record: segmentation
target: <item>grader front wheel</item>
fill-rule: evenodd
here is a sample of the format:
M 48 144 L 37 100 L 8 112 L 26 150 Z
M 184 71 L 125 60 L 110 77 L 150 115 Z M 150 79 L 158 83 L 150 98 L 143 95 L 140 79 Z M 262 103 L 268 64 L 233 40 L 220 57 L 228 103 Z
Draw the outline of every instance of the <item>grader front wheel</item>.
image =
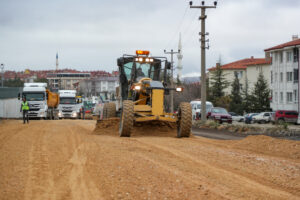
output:
M 134 114 L 134 105 L 133 101 L 128 100 L 124 100 L 123 103 L 121 115 L 119 131 L 120 137 L 130 137 L 132 126 L 133 128 Z
M 189 137 L 190 135 L 192 124 L 192 114 L 191 105 L 188 103 L 184 102 L 180 104 L 178 114 L 178 121 L 177 132 L 177 136 L 178 138 L 185 137 Z

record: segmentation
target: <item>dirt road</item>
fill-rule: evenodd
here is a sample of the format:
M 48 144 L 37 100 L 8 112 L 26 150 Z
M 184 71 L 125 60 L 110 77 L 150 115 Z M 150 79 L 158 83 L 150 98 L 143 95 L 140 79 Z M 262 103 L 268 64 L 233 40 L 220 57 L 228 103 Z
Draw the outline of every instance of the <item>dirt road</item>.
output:
M 23 199 L 27 200 L 48 199 L 96 200 L 103 199 L 268 199 L 300 199 L 300 142 L 275 139 L 264 136 L 251 136 L 242 140 L 234 141 L 225 141 L 196 137 L 178 139 L 168 126 L 159 128 L 148 124 L 146 128 L 136 127 L 132 138 L 119 138 L 117 134 L 117 125 L 112 122 L 102 123 L 97 131 L 93 131 L 95 126 L 95 121 L 65 120 L 58 121 L 31 121 L 29 125 L 24 125 L 19 121 L 5 121 L 0 123 L 0 199 Z

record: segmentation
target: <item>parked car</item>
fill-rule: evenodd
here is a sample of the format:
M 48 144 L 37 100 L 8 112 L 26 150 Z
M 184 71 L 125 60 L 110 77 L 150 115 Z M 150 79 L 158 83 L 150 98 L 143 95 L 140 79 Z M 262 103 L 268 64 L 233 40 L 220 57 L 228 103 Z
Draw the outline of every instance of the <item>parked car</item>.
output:
M 261 112 L 263 113 L 259 113 L 259 114 L 252 117 L 253 123 L 269 123 L 271 121 L 271 117 L 273 113 L 271 112 Z
M 218 121 L 220 123 L 226 122 L 231 124 L 232 122 L 232 117 L 227 111 L 225 108 L 217 107 L 215 107 L 210 109 L 207 115 L 208 118 L 214 120 L 214 121 Z
M 271 120 L 271 121 L 273 124 L 277 123 L 286 122 L 290 123 L 294 123 L 296 124 L 298 120 L 298 113 L 297 111 L 287 110 L 278 110 L 272 115 Z
M 239 115 L 234 112 L 230 112 L 228 113 L 232 116 L 232 120 L 234 121 L 243 122 L 244 120 L 244 116 L 241 116 Z
M 246 114 L 245 117 L 245 121 L 243 121 L 247 124 L 250 124 L 254 122 L 252 120 L 253 116 L 260 114 L 258 113 L 248 113 L 250 114 Z

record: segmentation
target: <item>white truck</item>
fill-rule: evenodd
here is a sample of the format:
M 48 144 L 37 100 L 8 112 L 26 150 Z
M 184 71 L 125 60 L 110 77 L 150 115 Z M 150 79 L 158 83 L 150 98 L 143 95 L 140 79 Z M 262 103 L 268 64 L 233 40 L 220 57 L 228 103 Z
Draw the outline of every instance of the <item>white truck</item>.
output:
M 24 85 L 23 90 L 21 96 L 19 93 L 19 100 L 22 95 L 22 98 L 25 97 L 29 105 L 28 117 L 32 118 L 55 119 L 59 118 L 58 117 L 58 111 L 57 107 L 58 107 L 59 98 L 58 94 L 51 92 L 47 89 L 47 83 L 24 83 Z
M 191 101 L 190 103 L 192 107 L 192 118 L 193 120 L 197 120 L 201 119 L 201 100 L 193 100 L 195 101 Z M 206 114 L 212 107 L 213 109 L 213 104 L 211 102 L 207 101 L 206 102 Z
M 58 115 L 60 119 L 63 118 L 74 118 L 72 119 L 80 118 L 80 105 L 77 101 L 76 94 L 76 90 L 59 90 L 60 101 L 58 107 L 59 111 Z

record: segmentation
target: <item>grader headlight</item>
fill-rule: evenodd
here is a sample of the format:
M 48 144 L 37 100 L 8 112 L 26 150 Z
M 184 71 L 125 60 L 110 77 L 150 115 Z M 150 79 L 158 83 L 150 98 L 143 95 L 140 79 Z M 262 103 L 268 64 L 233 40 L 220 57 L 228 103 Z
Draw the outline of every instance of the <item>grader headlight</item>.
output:
M 183 88 L 181 87 L 177 87 L 176 90 L 176 92 L 182 92 L 183 90 Z
M 134 90 L 140 90 L 141 88 L 141 86 L 140 85 L 136 85 L 135 87 L 134 85 Z

